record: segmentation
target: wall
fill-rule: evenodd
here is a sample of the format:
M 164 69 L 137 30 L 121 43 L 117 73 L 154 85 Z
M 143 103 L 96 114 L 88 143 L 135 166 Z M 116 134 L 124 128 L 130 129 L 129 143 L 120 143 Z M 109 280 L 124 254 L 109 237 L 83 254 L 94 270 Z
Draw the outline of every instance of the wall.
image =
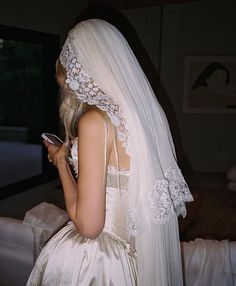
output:
M 51 1 L 43 0 L 39 1 L 25 0 L 9 0 L 7 1 L 0 1 L 0 24 L 12 26 L 37 31 L 59 35 L 63 37 L 67 30 L 73 25 L 76 18 L 82 10 L 84 10 L 87 6 L 88 0 L 78 0 L 80 1 L 72 0 L 68 1 L 64 0 Z
M 162 28 L 160 26 L 160 18 L 161 16 L 160 7 L 154 7 L 142 9 L 125 10 L 123 12 L 133 26 L 143 43 L 157 72 L 160 72 L 162 87 L 157 95 L 167 113 L 171 127 L 181 167 L 200 172 L 223 172 L 229 169 L 231 165 L 236 162 L 236 136 L 235 132 L 236 120 L 236 115 L 224 114 L 196 114 L 183 112 L 184 76 L 184 62 L 185 56 L 208 56 L 215 55 L 232 56 L 236 54 L 236 4 L 234 0 L 221 1 L 215 0 L 203 0 L 180 4 L 164 6 Z
M 204 56 L 220 55 L 227 56 L 232 56 L 236 55 L 236 4 L 234 0 L 220 1 L 204 0 L 178 5 L 169 5 L 164 8 L 163 38 L 162 47 L 162 57 L 161 78 L 166 90 L 172 101 L 176 114 L 179 126 L 184 149 L 189 160 L 194 170 L 199 171 L 226 171 L 232 164 L 236 163 L 236 112 L 234 115 L 224 114 L 192 114 L 183 113 L 182 108 L 184 85 L 184 57 L 189 55 Z

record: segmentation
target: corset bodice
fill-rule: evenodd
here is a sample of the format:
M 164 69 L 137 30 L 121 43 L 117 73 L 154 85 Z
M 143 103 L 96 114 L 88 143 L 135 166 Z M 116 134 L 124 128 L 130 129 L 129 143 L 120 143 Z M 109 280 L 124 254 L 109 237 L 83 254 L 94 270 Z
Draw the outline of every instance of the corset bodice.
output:
M 112 235 L 120 238 L 127 241 L 129 240 L 128 235 L 126 230 L 127 208 L 127 189 L 128 185 L 129 171 L 125 170 L 118 170 L 113 167 L 108 166 L 107 178 L 106 195 L 106 217 L 104 231 Z

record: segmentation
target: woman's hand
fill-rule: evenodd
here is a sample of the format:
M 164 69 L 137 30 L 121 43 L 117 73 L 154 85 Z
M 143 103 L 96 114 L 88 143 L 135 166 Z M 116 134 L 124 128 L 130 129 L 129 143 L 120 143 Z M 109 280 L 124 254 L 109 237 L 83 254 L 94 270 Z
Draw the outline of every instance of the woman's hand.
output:
M 66 144 L 63 144 L 60 146 L 55 145 L 50 143 L 45 140 L 43 142 L 48 151 L 48 157 L 49 161 L 53 163 L 53 165 L 57 167 L 58 168 L 61 163 L 65 163 L 66 161 L 67 153 L 67 149 L 65 145 Z

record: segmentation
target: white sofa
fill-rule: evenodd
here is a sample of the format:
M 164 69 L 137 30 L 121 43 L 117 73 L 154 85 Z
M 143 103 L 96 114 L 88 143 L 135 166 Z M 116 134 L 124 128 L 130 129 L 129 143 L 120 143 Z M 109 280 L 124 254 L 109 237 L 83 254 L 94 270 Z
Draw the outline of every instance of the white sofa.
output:
M 48 239 L 64 224 L 68 221 L 68 216 L 66 212 L 52 204 L 43 202 L 30 210 L 26 213 L 23 221 L 17 219 L 5 217 L 0 217 L 0 286 L 25 286 L 30 273 L 33 267 L 33 265 L 41 249 Z
M 182 252 L 182 257 L 185 277 L 186 286 L 236 286 L 236 242 L 231 242 L 227 240 L 211 240 L 198 238 L 189 242 L 181 242 Z
M 0 286 L 21 286 L 25 285 L 30 272 L 33 266 L 34 259 L 33 255 L 34 251 L 34 239 L 33 232 L 32 228 L 28 226 L 23 224 L 23 221 L 11 218 L 1 217 L 0 220 Z
M 51 204 L 46 203 L 42 203 L 37 206 L 26 213 L 24 221 L 5 217 L 0 217 L 0 286 L 24 286 L 30 273 L 36 258 L 42 247 L 54 232 L 64 224 L 68 220 L 68 216 L 65 211 Z M 197 239 L 193 241 L 181 243 L 185 276 L 186 286 L 236 286 L 236 242 Z

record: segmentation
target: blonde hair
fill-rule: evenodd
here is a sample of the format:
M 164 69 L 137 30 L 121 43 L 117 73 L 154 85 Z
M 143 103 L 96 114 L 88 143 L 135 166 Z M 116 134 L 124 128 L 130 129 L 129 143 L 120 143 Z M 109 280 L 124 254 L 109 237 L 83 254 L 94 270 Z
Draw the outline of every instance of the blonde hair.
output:
M 60 105 L 59 112 L 60 118 L 64 126 L 65 130 L 65 136 L 66 134 L 65 142 L 68 143 L 72 139 L 73 139 L 78 136 L 78 120 L 81 115 L 88 110 L 88 104 L 82 102 L 77 98 L 75 94 L 67 85 L 65 81 L 66 79 L 66 71 L 62 66 L 59 60 L 57 60 L 56 65 L 56 75 L 57 81 L 61 88 L 60 91 Z
M 97 107 L 94 105 L 90 105 L 84 102 L 80 101 L 74 92 L 68 86 L 65 81 L 66 79 L 66 70 L 62 66 L 59 60 L 56 63 L 56 76 L 58 83 L 61 87 L 60 94 L 60 105 L 59 112 L 60 118 L 64 126 L 65 130 L 65 134 L 66 136 L 65 141 L 69 146 L 71 138 L 72 140 L 78 136 L 78 121 L 81 115 L 91 109 L 96 109 L 104 118 L 107 124 L 109 122 L 107 115 Z
M 63 124 L 65 129 L 66 139 L 68 140 L 73 139 L 78 136 L 78 122 L 79 118 L 82 114 L 88 110 L 88 105 L 78 100 L 73 92 L 69 90 L 70 89 L 65 87 L 61 89 L 61 94 L 60 96 L 61 100 L 59 112 L 60 114 L 60 118 Z

